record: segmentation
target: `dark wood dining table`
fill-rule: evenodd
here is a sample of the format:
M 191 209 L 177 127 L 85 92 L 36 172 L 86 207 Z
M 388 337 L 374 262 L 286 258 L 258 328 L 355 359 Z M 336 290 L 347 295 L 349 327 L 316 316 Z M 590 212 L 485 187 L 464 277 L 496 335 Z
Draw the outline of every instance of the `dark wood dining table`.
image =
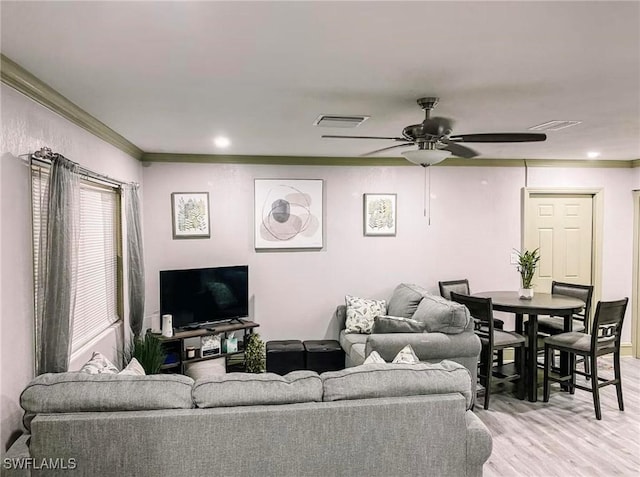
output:
M 573 323 L 572 315 L 584 308 L 585 302 L 576 298 L 559 294 L 535 293 L 532 299 L 521 299 L 517 291 L 487 291 L 489 292 L 474 293 L 473 296 L 491 298 L 494 310 L 503 312 L 514 313 L 516 317 L 516 332 L 523 333 L 523 325 L 524 315 L 528 316 L 527 334 L 528 350 L 526 355 L 527 392 L 529 401 L 537 402 L 538 373 L 537 368 L 537 354 L 538 316 L 543 314 L 564 317 L 564 331 L 571 331 Z M 569 361 L 567 353 L 561 353 L 560 364 L 561 372 L 567 374 L 569 366 Z

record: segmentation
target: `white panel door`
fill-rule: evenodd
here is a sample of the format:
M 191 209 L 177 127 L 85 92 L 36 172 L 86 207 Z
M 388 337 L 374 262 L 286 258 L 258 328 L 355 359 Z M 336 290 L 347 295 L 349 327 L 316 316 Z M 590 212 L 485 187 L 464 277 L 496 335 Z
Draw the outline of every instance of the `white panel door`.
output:
M 526 224 L 524 241 L 526 250 L 540 249 L 540 262 L 534 280 L 535 290 L 539 292 L 550 293 L 552 280 L 580 284 L 592 284 L 593 210 L 593 197 L 589 195 L 547 194 L 532 194 L 529 198 L 527 215 L 529 223 Z

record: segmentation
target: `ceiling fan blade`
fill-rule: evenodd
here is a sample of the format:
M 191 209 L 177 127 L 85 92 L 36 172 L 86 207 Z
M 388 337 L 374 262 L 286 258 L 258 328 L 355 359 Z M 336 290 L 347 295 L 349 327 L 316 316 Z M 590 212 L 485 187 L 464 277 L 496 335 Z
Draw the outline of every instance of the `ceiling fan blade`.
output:
M 338 138 L 345 139 L 343 138 L 354 139 L 367 139 L 390 140 L 406 142 L 410 142 L 406 139 L 401 137 L 389 137 L 367 136 L 354 136 L 334 135 L 322 135 L 321 138 Z
M 439 149 L 447 150 L 456 156 L 469 159 L 475 157 L 480 154 L 470 148 L 463 146 L 452 141 L 444 137 L 439 139 L 439 141 L 445 144 L 445 147 L 440 147 Z
M 379 149 L 372 151 L 369 152 L 361 155 L 363 157 L 369 156 L 374 154 L 392 149 L 411 146 L 415 144 L 416 143 L 408 142 L 404 144 L 399 144 Z
M 547 137 L 545 133 L 481 133 L 479 134 L 465 134 L 452 136 L 448 139 L 457 142 L 495 143 L 508 142 L 528 142 L 545 141 Z

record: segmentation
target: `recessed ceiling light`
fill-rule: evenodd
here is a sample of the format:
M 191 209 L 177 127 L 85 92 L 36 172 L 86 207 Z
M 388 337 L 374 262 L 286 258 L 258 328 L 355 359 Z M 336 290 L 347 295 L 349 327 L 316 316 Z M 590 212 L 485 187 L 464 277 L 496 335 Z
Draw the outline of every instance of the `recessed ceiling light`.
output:
M 587 157 L 590 159 L 595 159 L 599 157 L 600 157 L 601 153 L 596 151 L 590 151 L 588 152 L 587 153 Z
M 216 147 L 220 148 L 224 148 L 228 147 L 231 143 L 229 139 L 229 138 L 223 136 L 219 136 L 215 138 L 214 139 L 214 143 Z

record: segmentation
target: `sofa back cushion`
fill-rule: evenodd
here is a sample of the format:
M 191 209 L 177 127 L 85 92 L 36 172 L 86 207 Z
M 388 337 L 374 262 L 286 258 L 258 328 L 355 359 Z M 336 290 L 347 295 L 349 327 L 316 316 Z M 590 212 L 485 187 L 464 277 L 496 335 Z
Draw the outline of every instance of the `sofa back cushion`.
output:
M 319 375 L 312 371 L 295 371 L 283 376 L 272 373 L 257 374 L 241 373 L 233 373 L 210 377 L 196 382 L 193 388 L 193 399 L 196 407 L 203 408 L 260 405 L 285 404 L 304 402 L 322 402 L 322 382 Z
M 425 323 L 427 332 L 441 332 L 447 334 L 454 334 L 461 333 L 471 325 L 471 317 L 468 310 L 465 306 L 458 303 L 447 300 L 439 296 L 431 295 L 425 295 L 421 301 L 412 319 Z
M 321 377 L 324 386 L 323 401 L 333 401 L 434 394 L 459 393 L 465 397 L 467 409 L 472 405 L 471 377 L 469 371 L 463 366 L 452 361 L 444 360 L 440 363 L 400 364 L 370 364 L 349 368 L 339 371 L 322 373 Z
M 395 289 L 387 305 L 387 314 L 398 317 L 411 318 L 417 309 L 419 304 L 422 300 L 423 296 L 427 294 L 427 290 L 415 284 L 401 283 Z
M 25 412 L 24 425 L 28 428 L 33 417 L 40 413 L 67 413 L 101 411 L 120 411 L 174 409 L 188 409 L 193 408 L 191 392 L 194 381 L 190 378 L 182 375 L 172 374 L 137 376 L 113 374 L 91 374 L 74 372 L 72 373 L 49 373 L 38 376 L 27 386 L 20 396 L 20 403 Z

